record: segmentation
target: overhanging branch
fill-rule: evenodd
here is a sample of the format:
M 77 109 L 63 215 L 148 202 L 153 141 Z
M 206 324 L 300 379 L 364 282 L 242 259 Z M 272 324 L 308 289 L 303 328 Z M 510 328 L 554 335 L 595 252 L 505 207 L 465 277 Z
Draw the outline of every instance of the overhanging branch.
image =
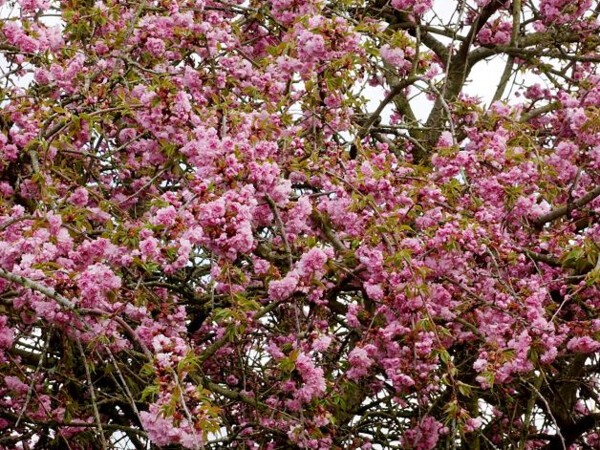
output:
M 560 207 L 556 208 L 545 214 L 537 218 L 532 222 L 535 227 L 541 227 L 546 224 L 567 215 L 574 210 L 582 207 L 594 200 L 594 199 L 600 195 L 600 184 L 583 196 L 572 202 Z

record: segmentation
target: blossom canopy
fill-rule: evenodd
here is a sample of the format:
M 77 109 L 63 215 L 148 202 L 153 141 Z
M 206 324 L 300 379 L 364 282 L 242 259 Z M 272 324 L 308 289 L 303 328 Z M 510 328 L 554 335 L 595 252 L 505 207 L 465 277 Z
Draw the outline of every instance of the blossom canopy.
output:
M 1 98 L 0 107 L 0 449 L 414 449 L 526 449 L 565 450 L 600 448 L 600 2 L 589 0 L 232 0 L 5 0 L 0 7 Z M 492 92 L 473 92 L 470 83 L 487 63 L 494 67 Z

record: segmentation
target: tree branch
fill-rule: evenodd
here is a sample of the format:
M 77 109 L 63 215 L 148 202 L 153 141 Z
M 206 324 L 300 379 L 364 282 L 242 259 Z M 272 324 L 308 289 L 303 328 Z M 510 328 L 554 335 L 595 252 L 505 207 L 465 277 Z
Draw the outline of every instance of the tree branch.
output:
M 65 297 L 57 293 L 54 289 L 37 282 L 16 274 L 12 273 L 0 268 L 0 278 L 16 283 L 26 288 L 39 292 L 48 297 L 54 300 L 62 306 L 69 310 L 75 310 L 76 306 L 74 303 Z
M 556 208 L 545 214 L 533 220 L 532 224 L 536 227 L 541 227 L 547 223 L 551 222 L 568 214 L 574 210 L 582 207 L 594 200 L 594 199 L 600 195 L 600 184 L 583 196 L 572 202 L 560 207 Z
M 392 87 L 390 91 L 372 114 L 366 120 L 357 134 L 359 140 L 365 137 L 368 133 L 371 127 L 380 116 L 385 107 L 398 95 L 406 88 L 422 78 L 418 76 L 412 76 L 400 81 Z
M 26 288 L 39 292 L 47 297 L 52 299 L 68 310 L 80 313 L 98 316 L 109 316 L 117 322 L 127 333 L 133 341 L 138 343 L 142 349 L 146 357 L 151 360 L 152 354 L 145 344 L 138 338 L 134 330 L 120 317 L 104 311 L 86 308 L 77 308 L 77 305 L 70 300 L 55 291 L 54 289 L 22 276 L 12 273 L 0 268 L 0 278 L 16 283 Z
M 515 60 L 514 56 L 510 55 L 508 58 L 501 78 L 491 102 L 491 104 L 501 99 L 505 90 L 512 73 Z M 510 45 L 514 47 L 518 47 L 518 41 L 520 25 L 521 9 L 522 7 L 521 0 L 514 0 L 512 5 L 513 11 L 512 31 Z
M 525 123 L 532 119 L 540 116 L 549 112 L 555 111 L 560 107 L 560 103 L 556 102 L 553 102 L 546 105 L 531 110 L 526 113 L 522 114 L 519 120 L 520 123 Z

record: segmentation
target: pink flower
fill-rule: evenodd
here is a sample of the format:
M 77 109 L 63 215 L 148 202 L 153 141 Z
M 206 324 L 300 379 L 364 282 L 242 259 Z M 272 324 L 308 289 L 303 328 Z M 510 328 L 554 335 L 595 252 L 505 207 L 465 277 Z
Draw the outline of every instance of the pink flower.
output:
M 312 61 L 322 59 L 326 54 L 326 47 L 324 38 L 320 35 L 304 29 L 298 33 L 297 38 L 298 47 L 298 56 L 300 60 L 307 61 Z
M 4 23 L 2 30 L 6 37 L 9 43 L 19 48 L 19 50 L 25 53 L 31 53 L 36 52 L 39 48 L 38 42 L 34 39 L 26 34 L 21 26 L 15 22 L 11 21 L 8 21 Z
M 144 411 L 140 413 L 140 418 L 143 427 L 154 444 L 162 446 L 172 443 L 172 439 L 170 436 L 173 426 L 171 421 L 162 416 L 159 407 L 155 404 L 151 404 L 149 412 Z
M 494 21 L 490 24 L 486 24 L 482 30 L 478 33 L 478 40 L 485 45 L 504 45 L 510 42 L 512 31 L 512 22 L 508 21 L 500 21 L 499 19 Z
M 325 392 L 326 386 L 323 369 L 315 367 L 314 363 L 311 358 L 303 353 L 300 353 L 297 358 L 295 364 L 295 368 L 303 379 L 304 383 L 300 389 L 295 393 L 295 397 L 304 403 L 309 403 L 312 399 L 320 396 Z
M 159 245 L 159 241 L 151 236 L 147 238 L 140 241 L 139 247 L 142 255 L 142 260 L 145 261 L 149 259 L 152 260 L 158 259 L 160 255 Z
M 600 342 L 596 341 L 591 338 L 587 336 L 577 337 L 571 339 L 567 344 L 567 348 L 569 351 L 581 353 L 591 353 L 596 351 L 600 349 Z
M 444 131 L 441 135 L 439 140 L 437 144 L 438 147 L 452 147 L 452 146 L 454 142 L 452 134 L 448 131 Z
M 543 19 L 545 23 L 565 24 L 570 21 L 574 21 L 590 8 L 592 1 L 590 0 L 541 0 L 539 8 Z
M 255 257 L 253 259 L 254 271 L 256 275 L 263 275 L 267 274 L 271 265 L 269 262 L 261 258 Z
M 411 66 L 411 62 L 405 58 L 405 53 L 401 48 L 392 47 L 388 44 L 381 46 L 380 53 L 383 59 L 390 64 L 398 69 L 400 73 L 406 73 L 410 70 Z
M 418 424 L 413 428 L 405 432 L 402 440 L 404 445 L 409 448 L 416 450 L 433 450 L 437 445 L 440 435 L 444 434 L 446 431 L 442 424 L 432 417 L 427 416 Z
M 15 393 L 20 393 L 22 394 L 28 392 L 28 385 L 22 382 L 18 377 L 14 376 L 4 376 L 4 383 L 9 390 Z
M 155 57 L 160 57 L 164 54 L 165 50 L 165 44 L 163 40 L 155 38 L 149 38 L 146 43 L 146 48 L 150 54 L 151 54 Z
M 120 144 L 124 144 L 129 142 L 133 140 L 138 132 L 133 128 L 124 128 L 119 132 L 118 136 L 118 140 Z
M 319 278 L 323 275 L 323 267 L 328 259 L 327 254 L 322 250 L 318 248 L 313 248 L 307 252 L 304 253 L 296 265 L 296 270 L 299 276 L 309 276 L 313 275 Z
M 76 206 L 82 207 L 86 206 L 89 200 L 88 191 L 84 187 L 80 187 L 75 190 L 69 197 L 69 201 Z
M 464 431 L 468 433 L 473 432 L 479 429 L 483 423 L 481 418 L 470 418 L 466 420 Z
M 275 301 L 279 301 L 287 299 L 295 290 L 299 282 L 299 278 L 297 274 L 291 271 L 286 277 L 280 280 L 275 280 L 271 281 L 269 285 L 268 292 L 270 298 Z
M 487 357 L 487 353 L 483 352 L 480 356 L 473 364 L 473 369 L 478 372 L 482 371 L 487 367 L 488 363 Z
M 378 301 L 383 299 L 384 297 L 384 292 L 380 284 L 377 284 L 369 283 L 368 282 L 363 285 L 367 294 L 370 299 Z
M 558 355 L 558 349 L 555 347 L 551 347 L 545 351 L 540 357 L 540 362 L 544 364 L 551 364 L 555 360 Z
M 4 351 L 8 349 L 12 346 L 14 339 L 14 333 L 12 329 L 7 326 L 8 319 L 5 315 L 0 315 L 0 362 L 4 362 Z
M 154 217 L 150 220 L 153 225 L 161 225 L 166 227 L 170 227 L 174 225 L 177 215 L 177 213 L 173 205 L 156 210 Z
M 420 15 L 426 12 L 431 9 L 434 0 L 392 0 L 391 5 L 395 8 L 401 10 L 411 10 Z
M 107 302 L 106 294 L 111 291 L 116 290 L 121 288 L 121 278 L 115 275 L 109 267 L 104 264 L 95 264 L 90 266 L 81 274 L 77 280 L 77 285 L 80 291 L 80 301 L 84 306 L 91 307 L 98 307 Z
M 19 0 L 22 10 L 28 12 L 35 12 L 36 10 L 40 10 L 44 11 L 48 9 L 50 1 L 46 0 Z
M 312 347 L 312 349 L 316 352 L 323 352 L 327 350 L 331 344 L 332 340 L 333 339 L 329 336 L 321 336 L 313 342 Z
M 200 214 L 200 218 L 205 221 L 209 224 L 217 224 L 219 219 L 224 216 L 226 211 L 226 207 L 224 199 L 221 198 L 217 200 L 203 205 Z
M 355 381 L 362 377 L 368 373 L 368 368 L 373 364 L 373 360 L 369 357 L 367 351 L 363 348 L 356 347 L 349 353 L 348 357 L 348 361 L 352 368 L 347 372 L 347 377 L 351 380 Z
M 292 234 L 298 234 L 308 228 L 307 222 L 312 211 L 312 206 L 308 197 L 304 196 L 299 199 L 294 207 L 289 211 L 289 218 L 286 223 L 286 232 Z
M 45 85 L 50 83 L 53 81 L 53 77 L 51 73 L 50 72 L 46 70 L 41 68 L 36 68 L 34 74 L 34 79 L 37 83 L 41 85 Z

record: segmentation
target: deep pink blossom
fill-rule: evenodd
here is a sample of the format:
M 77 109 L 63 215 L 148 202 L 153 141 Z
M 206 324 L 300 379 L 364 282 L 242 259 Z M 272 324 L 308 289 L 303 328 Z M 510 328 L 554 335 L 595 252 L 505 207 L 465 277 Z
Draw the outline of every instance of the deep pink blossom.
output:
M 442 424 L 433 418 L 434 417 L 427 416 L 420 421 L 414 428 L 406 432 L 403 440 L 405 447 L 417 450 L 433 450 L 436 446 L 441 435 L 445 433 L 446 431 Z
M 422 14 L 428 11 L 432 7 L 433 1 L 431 0 L 392 0 L 391 5 L 395 8 L 403 10 L 411 10 L 418 14 Z
M 94 264 L 86 269 L 77 279 L 77 285 L 80 290 L 80 296 L 79 300 L 81 304 L 90 307 L 100 307 L 104 305 L 108 302 L 107 294 L 120 288 L 122 284 L 121 280 L 109 267 L 104 264 Z
M 596 351 L 600 349 L 600 342 L 597 341 L 587 336 L 577 337 L 570 340 L 567 344 L 567 348 L 571 351 L 582 353 L 591 353 Z
M 326 387 L 323 370 L 320 368 L 315 366 L 314 362 L 306 354 L 299 354 L 295 363 L 295 367 L 302 378 L 303 382 L 302 386 L 295 393 L 295 398 L 299 400 L 303 403 L 308 403 L 314 398 L 319 397 L 324 394 Z
M 272 300 L 279 301 L 287 299 L 295 290 L 298 284 L 299 278 L 296 273 L 290 272 L 286 277 L 280 280 L 276 280 L 272 281 L 269 285 L 269 296 Z

